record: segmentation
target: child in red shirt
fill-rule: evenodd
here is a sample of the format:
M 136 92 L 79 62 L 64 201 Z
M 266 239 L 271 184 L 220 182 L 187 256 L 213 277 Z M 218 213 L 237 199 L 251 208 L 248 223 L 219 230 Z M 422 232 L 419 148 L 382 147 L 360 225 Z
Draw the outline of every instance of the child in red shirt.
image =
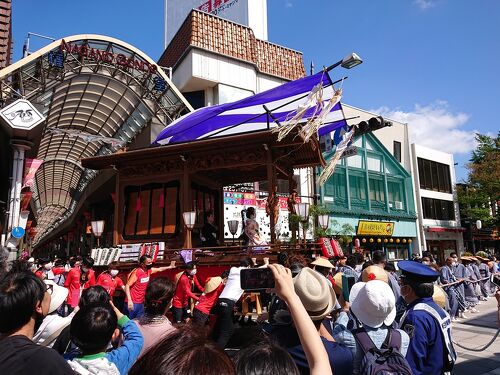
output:
M 205 325 L 209 317 L 210 312 L 223 290 L 229 274 L 229 271 L 224 271 L 221 276 L 213 277 L 209 278 L 206 283 L 204 290 L 193 310 L 193 321 L 198 324 Z

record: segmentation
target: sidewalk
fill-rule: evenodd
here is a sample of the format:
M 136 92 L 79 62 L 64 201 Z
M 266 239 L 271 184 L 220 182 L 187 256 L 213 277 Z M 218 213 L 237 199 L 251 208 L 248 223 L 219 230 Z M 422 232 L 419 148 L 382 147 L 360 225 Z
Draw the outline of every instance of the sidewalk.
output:
M 495 298 L 491 297 L 486 301 L 481 303 L 477 308 L 480 312 L 475 314 L 467 313 L 468 318 L 459 323 L 454 323 L 452 333 L 453 337 L 453 341 L 469 348 L 476 348 L 481 347 L 490 341 L 496 332 L 498 327 L 497 314 L 497 302 Z M 469 351 L 454 345 L 458 355 L 458 360 L 452 373 L 455 375 L 500 375 L 500 337 L 498 337 L 492 345 L 485 350 L 480 352 Z

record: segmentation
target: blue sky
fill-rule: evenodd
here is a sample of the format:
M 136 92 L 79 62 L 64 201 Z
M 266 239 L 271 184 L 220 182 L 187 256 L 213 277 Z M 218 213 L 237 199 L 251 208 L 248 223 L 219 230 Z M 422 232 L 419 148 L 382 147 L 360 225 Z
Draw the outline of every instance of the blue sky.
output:
M 334 70 L 334 76 L 349 75 L 344 85 L 344 102 L 365 109 L 373 110 L 410 124 L 413 141 L 434 148 L 454 153 L 457 164 L 457 176 L 462 179 L 466 174 L 464 167 L 474 146 L 473 137 L 475 131 L 496 134 L 500 127 L 495 108 L 499 108 L 500 14 L 500 0 L 348 0 L 268 0 L 269 40 L 303 52 L 307 71 L 311 60 L 317 68 L 333 63 L 352 51 L 356 52 L 364 59 L 364 63 L 351 71 Z M 29 31 L 57 38 L 82 33 L 92 33 L 108 35 L 125 41 L 144 51 L 156 60 L 163 51 L 163 0 L 99 0 L 74 1 L 60 0 L 13 0 L 14 60 L 21 58 L 23 41 Z M 32 38 L 30 49 L 32 52 L 46 43 Z

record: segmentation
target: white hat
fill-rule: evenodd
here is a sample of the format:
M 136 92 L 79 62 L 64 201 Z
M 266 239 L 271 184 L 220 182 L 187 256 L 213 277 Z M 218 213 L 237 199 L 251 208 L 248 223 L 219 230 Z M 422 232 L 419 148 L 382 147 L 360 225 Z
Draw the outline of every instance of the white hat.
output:
M 394 293 L 390 287 L 386 282 L 378 280 L 374 280 L 367 282 L 357 282 L 351 289 L 349 301 L 351 305 L 351 311 L 363 324 L 373 328 L 378 328 L 384 324 L 389 327 L 393 322 L 396 316 L 395 299 Z
M 58 309 L 66 299 L 67 297 L 69 292 L 67 288 L 59 286 L 54 282 L 51 280 L 44 280 L 45 284 L 53 286 L 52 287 L 52 291 L 50 304 L 48 314 L 50 314 Z
M 327 316 L 334 308 L 336 301 L 335 293 L 329 281 L 321 274 L 309 268 L 305 267 L 300 272 L 294 279 L 294 289 L 312 320 L 320 320 Z
M 28 263 L 34 263 L 35 261 L 36 260 L 32 257 L 31 256 L 28 260 Z

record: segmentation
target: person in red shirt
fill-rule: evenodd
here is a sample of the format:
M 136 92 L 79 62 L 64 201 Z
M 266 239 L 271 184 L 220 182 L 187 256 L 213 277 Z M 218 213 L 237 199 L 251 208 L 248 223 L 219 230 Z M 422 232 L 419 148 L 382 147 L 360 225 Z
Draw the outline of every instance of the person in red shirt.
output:
M 117 276 L 119 272 L 118 267 L 117 269 L 118 262 L 114 261 L 108 265 L 108 270 L 103 272 L 98 276 L 97 281 L 97 285 L 104 287 L 109 294 L 112 300 L 116 289 L 121 289 L 125 292 L 125 285 L 122 280 L 122 279 Z
M 126 296 L 124 309 L 130 319 L 139 318 L 144 314 L 144 301 L 146 289 L 151 275 L 155 273 L 162 272 L 166 270 L 175 268 L 175 261 L 172 261 L 169 266 L 153 268 L 152 258 L 148 255 L 142 255 L 139 260 L 139 267 L 136 268 L 129 273 L 125 287 Z
M 211 310 L 215 304 L 224 287 L 228 276 L 230 272 L 226 270 L 220 275 L 222 276 L 212 277 L 206 281 L 204 290 L 193 310 L 193 321 L 198 324 L 205 325 L 209 317 Z
M 95 272 L 92 268 L 94 264 L 94 260 L 90 256 L 84 257 L 80 266 L 76 266 L 69 271 L 64 284 L 65 287 L 68 288 L 69 292 L 67 299 L 67 303 L 69 312 L 73 311 L 74 308 L 78 305 L 81 293 L 82 290 L 87 288 L 96 284 L 95 276 Z
M 174 322 L 179 323 L 189 317 L 188 306 L 188 299 L 191 298 L 197 301 L 198 297 L 191 291 L 193 281 L 197 288 L 202 292 L 203 288 L 196 277 L 196 262 L 192 261 L 184 264 L 185 271 L 176 275 L 176 280 L 177 284 L 173 299 L 172 307 L 172 311 Z
M 35 273 L 36 276 L 43 280 L 47 279 L 49 280 L 53 280 L 56 275 L 59 275 L 65 273 L 66 271 L 64 267 L 54 267 L 54 265 L 52 261 L 48 258 L 43 258 L 38 260 L 39 267 L 37 271 Z

